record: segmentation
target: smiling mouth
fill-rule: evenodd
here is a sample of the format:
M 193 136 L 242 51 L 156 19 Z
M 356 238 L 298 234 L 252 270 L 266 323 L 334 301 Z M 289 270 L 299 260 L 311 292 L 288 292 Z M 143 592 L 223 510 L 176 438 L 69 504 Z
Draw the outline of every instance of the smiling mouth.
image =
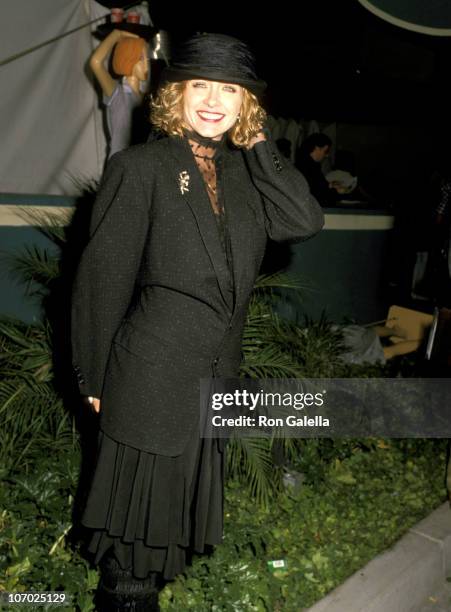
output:
M 224 114 L 208 112 L 198 111 L 197 113 L 200 118 L 204 121 L 208 122 L 217 123 L 222 120 L 225 116 Z

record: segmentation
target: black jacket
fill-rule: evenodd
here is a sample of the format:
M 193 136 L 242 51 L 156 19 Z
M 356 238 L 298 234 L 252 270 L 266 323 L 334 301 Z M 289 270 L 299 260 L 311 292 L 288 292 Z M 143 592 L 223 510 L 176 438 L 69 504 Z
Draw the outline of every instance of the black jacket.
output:
M 227 289 L 228 271 L 214 216 L 204 183 L 186 138 L 172 137 L 119 152 L 109 162 L 93 210 L 90 228 L 90 239 L 82 255 L 73 287 L 72 304 L 72 341 L 73 363 L 81 393 L 101 398 L 100 426 L 111 438 L 149 452 L 175 456 L 182 452 L 199 418 L 199 379 L 214 376 L 236 376 L 240 361 L 241 339 L 249 298 L 263 258 L 267 237 L 277 241 L 305 239 L 319 231 L 323 224 L 323 214 L 301 174 L 286 160 L 282 161 L 272 140 L 258 143 L 249 151 L 225 149 L 223 163 L 222 188 L 232 250 L 235 297 L 233 304 Z

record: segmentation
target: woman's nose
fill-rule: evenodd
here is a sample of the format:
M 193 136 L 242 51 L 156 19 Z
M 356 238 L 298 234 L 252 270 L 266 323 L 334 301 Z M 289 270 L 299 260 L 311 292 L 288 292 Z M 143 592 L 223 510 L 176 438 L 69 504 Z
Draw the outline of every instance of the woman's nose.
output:
M 208 106 L 214 106 L 217 104 L 218 100 L 218 93 L 216 88 L 212 87 L 211 86 L 207 92 L 207 97 L 206 102 Z

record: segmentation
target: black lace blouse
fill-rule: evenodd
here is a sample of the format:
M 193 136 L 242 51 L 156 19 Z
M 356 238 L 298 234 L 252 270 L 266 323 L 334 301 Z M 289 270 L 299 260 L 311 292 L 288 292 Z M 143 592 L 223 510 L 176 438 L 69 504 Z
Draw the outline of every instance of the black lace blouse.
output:
M 185 130 L 185 135 L 188 140 L 198 167 L 202 175 L 217 224 L 220 240 L 227 262 L 230 274 L 232 274 L 232 257 L 229 234 L 227 227 L 227 221 L 222 188 L 222 176 L 223 150 L 226 145 L 226 134 L 218 141 L 211 138 L 204 137 L 193 131 Z

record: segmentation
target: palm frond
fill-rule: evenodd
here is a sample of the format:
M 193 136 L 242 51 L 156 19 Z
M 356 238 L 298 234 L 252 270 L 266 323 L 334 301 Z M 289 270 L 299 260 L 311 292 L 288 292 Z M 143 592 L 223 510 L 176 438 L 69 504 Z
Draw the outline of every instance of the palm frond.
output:
M 307 280 L 304 280 L 298 275 L 286 272 L 278 272 L 270 274 L 263 274 L 258 276 L 254 284 L 254 290 L 268 290 L 272 288 L 283 289 L 289 289 L 297 291 L 301 291 L 308 284 Z
M 241 374 L 252 378 L 260 378 L 264 379 L 271 378 L 297 378 L 301 373 L 301 368 L 295 363 L 290 355 L 282 352 L 279 347 L 272 345 L 267 345 L 256 350 L 247 348 L 243 350 L 244 359 L 240 367 Z
M 53 376 L 52 359 L 51 330 L 48 321 L 41 324 L 26 325 L 15 321 L 2 319 L 0 323 L 0 373 L 4 381 L 11 378 L 25 379 L 30 386 L 33 382 L 43 383 L 52 381 Z
M 60 264 L 58 259 L 46 249 L 35 247 L 37 246 L 26 246 L 21 254 L 3 252 L 1 256 L 13 276 L 18 277 L 19 281 L 28 285 L 27 292 L 31 295 L 43 295 L 46 291 L 50 283 L 60 276 Z
M 233 438 L 228 442 L 227 465 L 227 473 L 230 478 L 236 478 L 244 483 L 248 486 L 251 493 L 259 502 L 265 505 L 267 504 L 271 496 L 278 488 L 281 478 L 279 471 L 274 466 L 271 449 L 271 444 L 269 440 L 265 438 Z
M 19 207 L 19 216 L 34 226 L 44 235 L 55 244 L 61 247 L 66 243 L 66 228 L 69 227 L 73 214 L 73 209 L 61 210 L 51 212 L 39 210 L 34 210 L 28 207 Z

